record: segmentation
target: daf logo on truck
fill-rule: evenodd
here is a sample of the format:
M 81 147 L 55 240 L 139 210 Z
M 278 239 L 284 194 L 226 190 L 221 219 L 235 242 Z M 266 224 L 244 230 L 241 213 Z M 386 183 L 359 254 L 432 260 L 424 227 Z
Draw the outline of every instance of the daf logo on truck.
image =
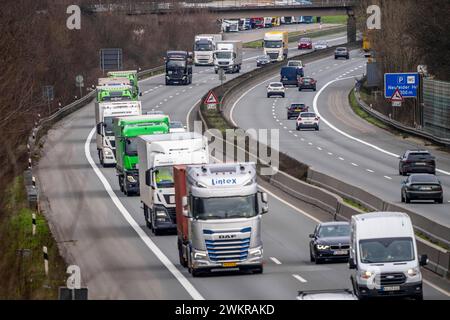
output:
M 224 178 L 220 179 L 216 178 L 211 180 L 212 181 L 212 185 L 226 185 L 237 184 L 237 182 L 236 178 L 232 178 L 226 179 Z
M 218 238 L 221 239 L 233 239 L 237 237 L 235 234 L 230 234 L 232 235 L 219 235 Z

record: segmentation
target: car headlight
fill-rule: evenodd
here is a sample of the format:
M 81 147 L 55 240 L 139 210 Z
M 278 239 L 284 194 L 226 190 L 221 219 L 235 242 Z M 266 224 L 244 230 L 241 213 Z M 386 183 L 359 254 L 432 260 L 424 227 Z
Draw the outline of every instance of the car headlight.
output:
M 360 276 L 363 279 L 367 279 L 371 278 L 374 274 L 374 272 L 370 271 L 361 271 Z
M 407 272 L 408 276 L 413 277 L 414 277 L 420 273 L 418 272 L 420 272 L 418 268 L 409 268 Z
M 262 249 L 253 249 L 255 250 L 251 250 L 250 249 L 249 254 L 256 257 L 262 256 L 263 252 Z
M 104 152 L 106 156 L 112 156 L 113 155 L 112 151 L 111 151 L 108 149 L 104 149 Z
M 166 79 L 170 79 L 170 77 L 168 76 L 166 76 Z
M 330 246 L 328 245 L 321 245 L 320 244 L 316 245 L 316 246 L 318 250 L 325 250 L 330 248 Z
M 133 183 L 137 182 L 136 179 L 132 176 L 127 176 L 127 178 L 128 182 Z
M 195 260 L 199 260 L 206 259 L 207 255 L 206 253 L 202 252 L 195 252 L 194 254 L 194 258 Z

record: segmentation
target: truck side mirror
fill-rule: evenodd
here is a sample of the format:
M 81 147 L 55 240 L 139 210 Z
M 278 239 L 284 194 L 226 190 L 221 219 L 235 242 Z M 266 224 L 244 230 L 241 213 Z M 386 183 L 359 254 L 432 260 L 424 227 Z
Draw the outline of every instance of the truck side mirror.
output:
M 356 264 L 354 258 L 350 257 L 348 261 L 349 269 L 356 269 Z
M 183 196 L 182 199 L 182 212 L 183 216 L 188 217 L 188 208 L 187 210 L 188 205 L 188 201 L 187 196 Z
M 145 173 L 145 183 L 147 186 L 151 186 L 151 170 L 149 169 L 150 170 L 146 170 Z
M 142 92 L 139 92 L 139 96 L 142 96 L 143 95 Z
M 420 256 L 419 264 L 420 266 L 424 266 L 427 265 L 429 260 L 427 255 L 425 254 Z
M 262 202 L 264 203 L 268 203 L 268 196 L 266 192 L 264 192 L 261 194 Z
M 98 123 L 97 126 L 97 134 L 102 135 L 102 123 Z

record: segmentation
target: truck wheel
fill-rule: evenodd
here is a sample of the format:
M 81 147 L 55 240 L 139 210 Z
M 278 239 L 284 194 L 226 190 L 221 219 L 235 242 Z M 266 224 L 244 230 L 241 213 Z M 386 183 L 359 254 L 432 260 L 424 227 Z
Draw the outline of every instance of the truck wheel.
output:
M 121 176 L 118 176 L 118 181 L 121 193 L 122 192 L 124 192 L 123 184 L 122 181 Z
M 165 84 L 166 86 L 169 85 L 169 81 L 167 80 L 165 80 Z
M 263 272 L 263 267 L 261 264 L 261 266 L 254 269 L 253 272 L 255 274 L 262 274 Z
M 151 222 L 149 220 L 148 207 L 144 204 L 143 203 L 144 219 L 145 217 L 146 226 L 147 228 L 151 229 Z
M 198 270 L 194 269 L 191 268 L 191 273 L 193 277 L 199 277 L 200 273 Z
M 179 255 L 179 259 L 180 265 L 184 267 L 184 268 L 188 267 L 188 263 L 187 263 L 186 259 L 184 259 L 183 255 L 182 244 L 181 244 L 179 239 L 178 238 L 177 243 Z
M 216 68 L 215 70 L 215 74 L 218 74 L 218 70 Z
M 100 151 L 98 151 L 98 155 L 100 164 L 103 166 L 104 166 L 103 157 L 102 152 Z

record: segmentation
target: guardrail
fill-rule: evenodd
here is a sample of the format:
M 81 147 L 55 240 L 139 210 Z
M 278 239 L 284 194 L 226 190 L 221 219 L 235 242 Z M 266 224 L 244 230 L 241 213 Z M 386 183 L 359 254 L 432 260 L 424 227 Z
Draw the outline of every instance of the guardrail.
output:
M 415 230 L 419 231 L 432 239 L 439 240 L 448 244 L 449 229 L 438 224 L 409 210 L 394 205 L 374 196 L 362 189 L 344 183 L 339 180 L 314 170 L 308 167 L 306 181 L 301 180 L 281 171 L 271 177 L 259 176 L 275 187 L 286 192 L 293 197 L 316 206 L 329 213 L 336 220 L 350 220 L 352 215 L 361 213 L 362 211 L 344 202 L 343 198 L 351 199 L 373 210 L 384 211 L 400 211 L 409 214 L 413 222 Z M 231 122 L 227 114 L 237 96 L 252 86 L 278 71 L 278 68 L 285 62 L 282 62 L 246 73 L 226 83 L 227 87 L 218 86 L 212 89 L 220 98 L 220 113 L 231 127 L 235 127 Z M 450 252 L 416 236 L 419 253 L 428 255 L 430 262 L 426 268 L 444 277 L 450 277 Z M 301 59 L 306 62 L 310 59 L 316 59 L 329 54 L 335 49 L 333 47 L 328 49 L 290 58 L 292 59 Z M 207 129 L 209 121 L 204 118 L 200 102 L 197 106 L 199 116 Z M 282 155 L 297 163 L 300 167 L 305 165 L 286 155 Z M 360 47 L 356 44 L 347 46 L 351 48 Z M 200 101 L 205 101 L 206 96 Z
M 356 100 L 358 104 L 362 109 L 373 117 L 377 119 L 387 125 L 403 132 L 424 138 L 432 141 L 438 144 L 450 147 L 450 139 L 438 137 L 427 132 L 410 127 L 390 118 L 387 116 L 375 110 L 369 106 L 361 99 L 360 92 L 360 87 L 365 80 L 365 77 L 358 81 L 359 83 L 355 86 L 354 91 Z

